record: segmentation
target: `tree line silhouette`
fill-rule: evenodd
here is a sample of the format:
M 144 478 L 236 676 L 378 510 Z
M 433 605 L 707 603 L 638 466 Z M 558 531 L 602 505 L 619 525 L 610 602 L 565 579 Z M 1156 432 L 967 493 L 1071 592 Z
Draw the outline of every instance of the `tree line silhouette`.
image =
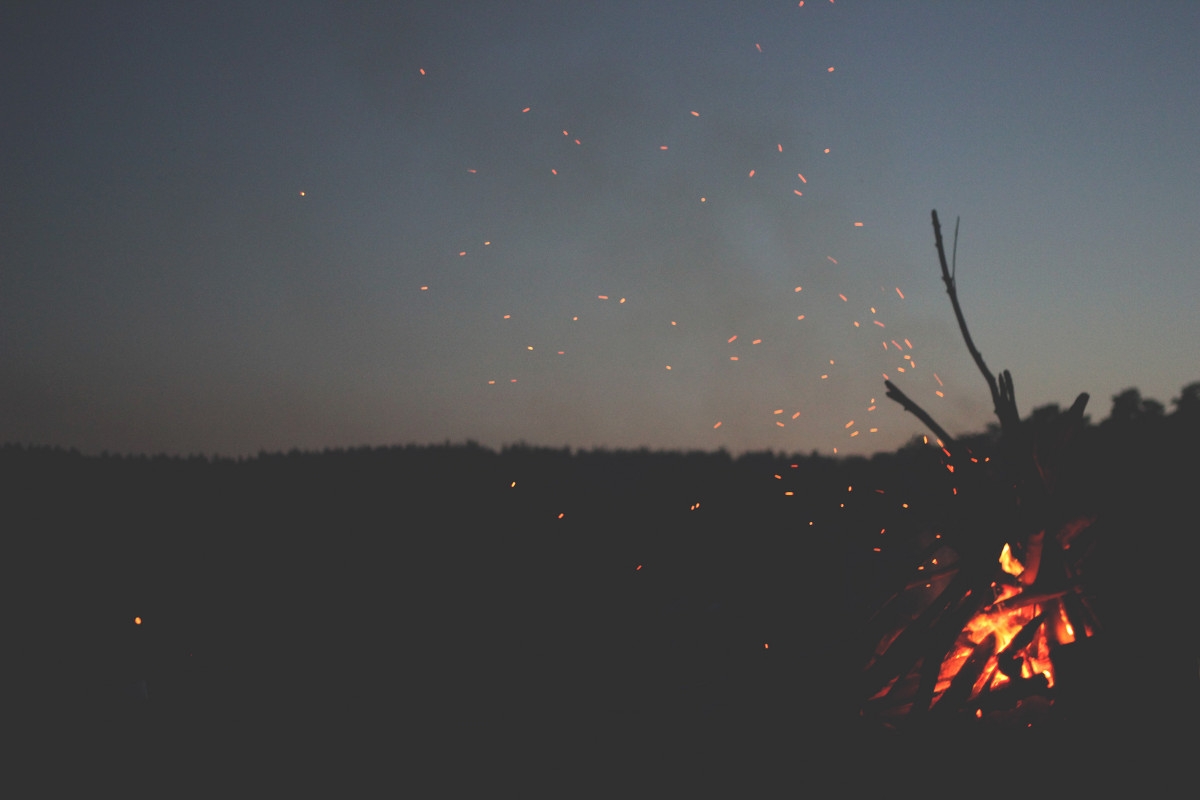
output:
M 266 453 L 250 458 L 83 455 L 74 450 L 13 444 L 0 446 L 0 471 L 20 578 L 17 611 L 37 637 L 27 653 L 39 708 L 55 733 L 118 729 L 157 748 L 290 749 L 315 740 L 385 747 L 419 730 L 431 750 L 510 742 L 517 727 L 543 744 L 571 739 L 596 747 L 615 737 L 627 748 L 650 750 L 668 741 L 788 739 L 821 728 L 828 742 L 861 735 L 853 686 L 864 648 L 863 632 L 883 593 L 911 568 L 914 555 L 955 510 L 955 480 L 933 438 L 919 435 L 895 452 L 840 458 L 811 454 L 589 450 L 511 445 L 496 451 L 471 442 Z M 1098 518 L 1091 578 L 1099 587 L 1100 615 L 1122 653 L 1114 702 L 1126 702 L 1147 641 L 1159 652 L 1161 678 L 1136 690 L 1137 702 L 1196 703 L 1197 627 L 1178 622 L 1195 611 L 1196 521 L 1190 510 L 1200 435 L 1200 381 L 1165 406 L 1132 388 L 1115 395 L 1108 418 L 1084 428 L 1058 470 L 1062 493 Z M 984 459 L 999 433 L 994 426 L 958 440 Z M 1062 410 L 1052 404 L 1033 409 L 1024 426 L 1050 426 Z

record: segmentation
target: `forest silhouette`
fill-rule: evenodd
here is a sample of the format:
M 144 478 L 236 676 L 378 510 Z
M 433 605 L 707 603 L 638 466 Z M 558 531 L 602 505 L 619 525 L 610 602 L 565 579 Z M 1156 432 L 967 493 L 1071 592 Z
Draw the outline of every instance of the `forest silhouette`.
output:
M 18 614 L 40 638 L 27 655 L 47 737 L 96 736 L 171 751 L 278 752 L 329 746 L 374 753 L 417 733 L 430 753 L 501 747 L 622 747 L 639 753 L 681 743 L 791 743 L 820 729 L 826 749 L 876 735 L 862 728 L 855 691 L 871 616 L 896 582 L 912 575 L 922 539 L 956 513 L 955 481 L 932 437 L 918 436 L 894 453 L 836 458 L 818 454 L 569 450 L 515 444 L 496 451 L 471 442 L 266 453 L 250 458 L 83 455 L 74 450 L 18 444 L 0 447 L 10 540 L 16 544 Z M 1059 495 L 1095 516 L 1088 572 L 1103 630 L 1105 665 L 1077 698 L 1069 730 L 1097 737 L 1125 729 L 1116 716 L 1138 713 L 1145 730 L 1196 706 L 1199 645 L 1194 618 L 1197 544 L 1193 506 L 1200 438 L 1200 381 L 1186 385 L 1168 407 L 1131 388 L 1113 397 L 1107 419 L 1086 425 L 1058 465 Z M 957 440 L 983 460 L 999 434 L 993 426 Z M 1021 424 L 1031 429 L 1053 425 L 1063 410 L 1051 404 L 1033 409 Z M 1150 658 L 1157 664 L 1154 680 L 1139 680 Z

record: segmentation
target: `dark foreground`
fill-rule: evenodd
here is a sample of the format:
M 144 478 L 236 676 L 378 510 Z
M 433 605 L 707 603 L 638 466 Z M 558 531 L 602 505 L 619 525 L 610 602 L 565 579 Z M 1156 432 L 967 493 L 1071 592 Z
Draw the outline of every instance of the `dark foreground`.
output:
M 988 768 L 1027 776 L 1050 769 L 1077 788 L 1111 771 L 1136 770 L 1147 780 L 1185 775 L 1197 741 L 1196 525 L 1187 515 L 1195 466 L 1130 470 L 1092 488 L 1107 531 L 1094 557 L 1105 630 L 1074 653 L 1051 712 L 1022 727 L 963 723 L 894 732 L 862 720 L 856 682 L 864 651 L 861 630 L 903 558 L 873 550 L 880 527 L 899 537 L 937 523 L 939 466 L 918 453 L 854 462 L 764 455 L 734 460 L 722 454 L 598 454 L 451 447 L 264 457 L 251 461 L 89 459 L 57 452 L 6 449 L 4 460 L 20 568 L 17 615 L 31 635 L 19 651 L 21 700 L 31 713 L 26 742 L 39 752 L 99 759 L 118 774 L 197 784 L 239 774 L 277 788 L 327 778 L 343 788 L 362 780 L 399 790 L 421 775 L 435 777 L 447 796 L 476 779 L 498 788 L 548 786 L 571 795 L 639 771 L 678 786 L 731 776 L 747 785 L 770 776 L 796 789 L 819 777 L 849 788 L 862 784 L 935 786 L 945 776 L 989 782 Z M 623 793 L 662 793 L 637 782 Z

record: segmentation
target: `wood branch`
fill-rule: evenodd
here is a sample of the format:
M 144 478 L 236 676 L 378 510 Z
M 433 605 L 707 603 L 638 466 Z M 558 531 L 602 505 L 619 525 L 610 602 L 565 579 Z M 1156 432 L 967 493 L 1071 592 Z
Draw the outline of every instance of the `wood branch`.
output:
M 885 385 L 887 389 L 886 396 L 900 404 L 907 411 L 913 414 L 919 419 L 940 439 L 947 450 L 951 450 L 954 440 L 927 412 L 912 400 L 889 380 L 885 380 Z
M 998 668 L 1008 677 L 1014 679 L 1021 677 L 1021 662 L 1017 657 L 1018 653 L 1031 644 L 1037 631 L 1043 625 L 1048 613 L 1044 611 L 1025 624 L 1004 650 L 997 654 Z
M 1004 384 L 998 384 L 996 377 L 992 374 L 975 345 L 968 329 L 957 294 L 956 278 L 950 271 L 946 258 L 939 219 L 935 209 L 931 213 L 935 237 L 935 244 L 938 255 L 944 283 L 951 300 L 958 324 L 969 352 L 987 382 L 994 406 L 994 410 L 1001 424 L 1002 430 L 1009 430 L 1014 422 L 1013 417 L 1016 411 L 1014 396 L 1012 390 L 1011 376 L 1006 372 L 1001 375 Z
M 952 680 L 950 687 L 944 692 L 932 709 L 935 714 L 944 715 L 958 711 L 965 701 L 969 699 L 972 690 L 982 673 L 989 659 L 995 650 L 996 638 L 995 633 L 990 633 L 982 642 L 973 646 L 971 654 Z

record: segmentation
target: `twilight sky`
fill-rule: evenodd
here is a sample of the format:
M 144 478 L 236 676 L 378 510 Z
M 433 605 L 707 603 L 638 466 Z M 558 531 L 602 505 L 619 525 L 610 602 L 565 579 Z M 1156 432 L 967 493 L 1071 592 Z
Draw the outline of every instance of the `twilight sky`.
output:
M 123 452 L 247 455 L 264 450 L 476 440 L 482 443 L 859 453 L 895 448 L 923 428 L 883 395 L 885 372 L 953 433 L 978 430 L 993 419 L 986 387 L 963 346 L 938 271 L 928 212 L 938 208 L 948 235 L 961 215 L 957 277 L 968 323 L 989 367 L 1013 370 L 1021 413 L 1089 391 L 1093 419 L 1107 416 L 1112 395 L 1131 385 L 1166 404 L 1200 374 L 1200 2 L 809 1 L 798 2 L 205 2 L 20 3 L 0 18 L 0 440 Z

